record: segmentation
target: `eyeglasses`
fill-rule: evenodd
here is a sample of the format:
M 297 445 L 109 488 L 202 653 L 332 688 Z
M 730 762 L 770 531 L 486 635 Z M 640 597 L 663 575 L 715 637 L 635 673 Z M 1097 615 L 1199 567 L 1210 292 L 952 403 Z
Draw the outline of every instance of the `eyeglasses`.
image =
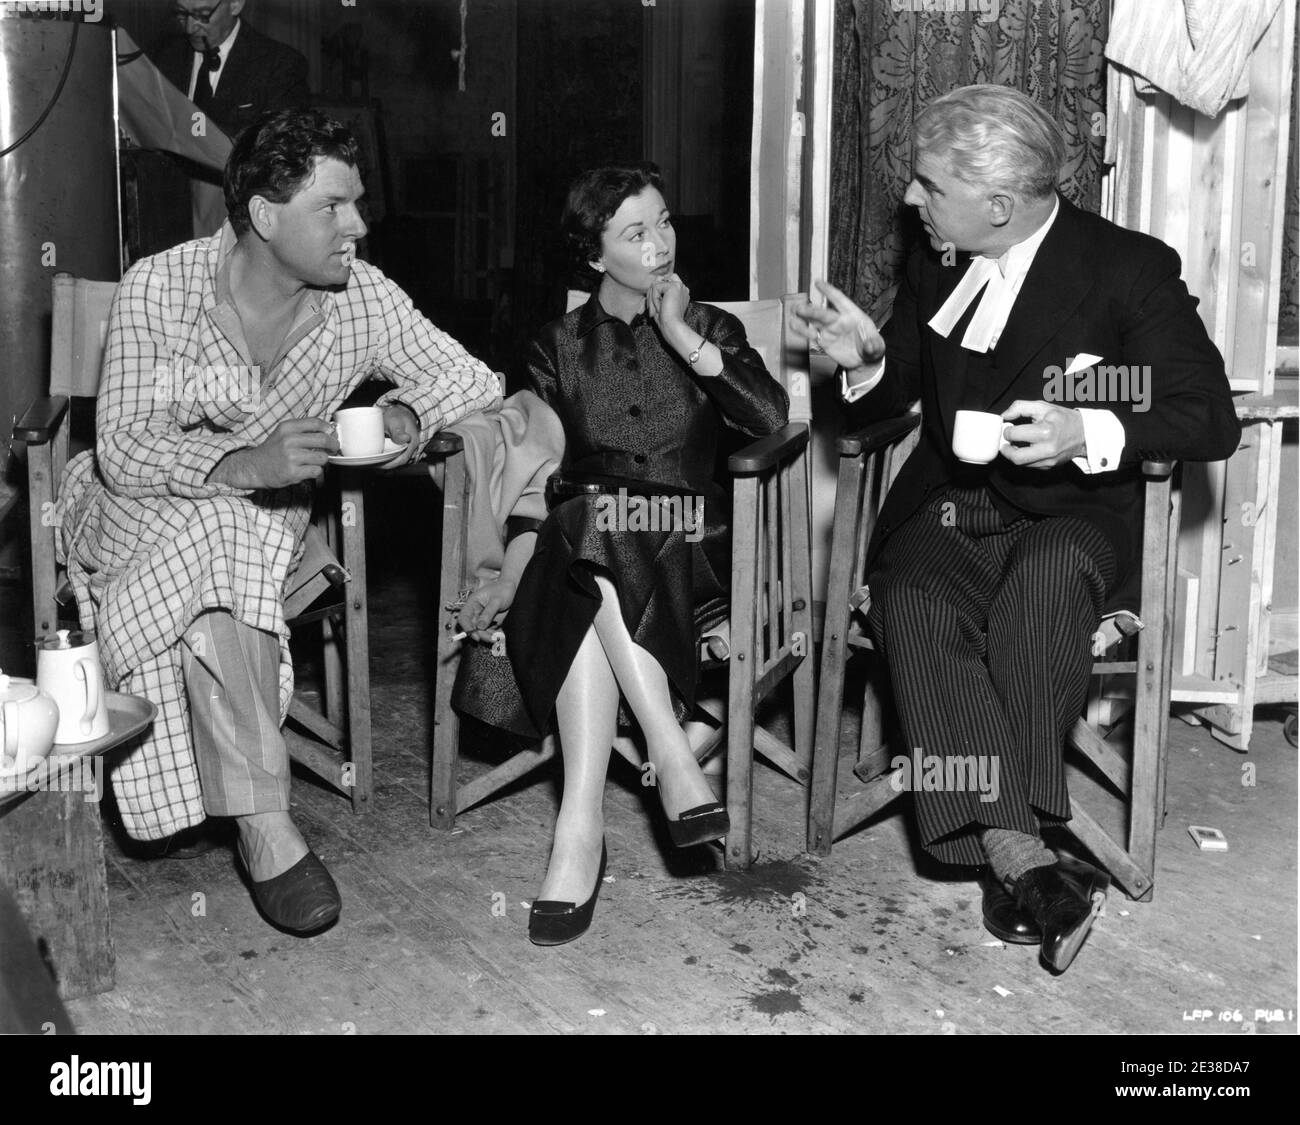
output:
M 188 24 L 191 20 L 205 26 L 209 24 L 218 10 L 223 6 L 225 0 L 221 0 L 221 2 L 205 9 L 186 9 L 174 6 L 171 10 L 171 17 L 182 25 Z

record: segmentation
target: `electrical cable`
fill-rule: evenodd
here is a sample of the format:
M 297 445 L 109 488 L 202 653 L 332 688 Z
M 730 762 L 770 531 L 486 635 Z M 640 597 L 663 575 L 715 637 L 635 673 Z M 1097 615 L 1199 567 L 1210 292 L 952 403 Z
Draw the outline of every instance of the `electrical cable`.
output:
M 51 99 L 33 125 L 14 142 L 0 151 L 0 158 L 4 158 L 18 148 L 28 140 L 40 129 L 59 100 L 68 79 L 81 25 L 79 22 L 74 22 L 72 36 L 59 80 Z

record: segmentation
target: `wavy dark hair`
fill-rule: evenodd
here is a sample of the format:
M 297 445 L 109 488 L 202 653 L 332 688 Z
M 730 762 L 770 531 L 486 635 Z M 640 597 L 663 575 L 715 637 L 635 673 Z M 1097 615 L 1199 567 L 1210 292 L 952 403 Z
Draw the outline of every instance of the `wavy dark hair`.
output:
M 601 275 L 588 264 L 600 256 L 603 232 L 610 219 L 626 199 L 651 186 L 663 193 L 663 182 L 657 165 L 651 162 L 639 162 L 603 165 L 583 172 L 573 181 L 569 189 L 561 221 L 562 230 L 575 273 L 592 289 Z
M 287 203 L 312 173 L 316 156 L 332 157 L 354 168 L 359 165 L 359 149 L 353 134 L 338 121 L 314 109 L 289 109 L 266 114 L 242 133 L 230 153 L 224 171 L 223 184 L 226 209 L 235 234 L 242 237 L 252 226 L 247 205 L 253 196 L 260 195 L 275 203 Z

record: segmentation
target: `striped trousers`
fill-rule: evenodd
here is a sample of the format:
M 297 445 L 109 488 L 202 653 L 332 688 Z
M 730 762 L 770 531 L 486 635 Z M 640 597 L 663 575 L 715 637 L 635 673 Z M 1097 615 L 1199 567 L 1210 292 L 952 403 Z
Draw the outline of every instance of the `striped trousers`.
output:
M 184 632 L 181 649 L 192 736 L 205 812 L 213 816 L 236 816 L 289 809 L 290 765 L 287 747 L 280 729 L 279 674 L 279 641 L 275 635 L 238 622 L 225 610 L 201 613 Z
M 1038 835 L 1041 821 L 1065 821 L 1070 815 L 1063 760 L 1064 736 L 1083 710 L 1091 662 L 1090 642 L 1116 574 L 1112 548 L 1094 525 L 1076 518 L 1022 516 L 1008 521 L 994 506 L 986 489 L 949 487 L 936 495 L 887 540 L 867 580 L 871 597 L 869 623 L 889 670 L 895 703 L 914 763 L 933 762 L 936 768 L 923 779 L 912 769 L 912 789 L 924 847 L 942 862 L 973 865 L 986 862 L 977 835 L 979 827 L 998 827 Z M 997 781 L 980 792 L 969 783 L 972 777 Z

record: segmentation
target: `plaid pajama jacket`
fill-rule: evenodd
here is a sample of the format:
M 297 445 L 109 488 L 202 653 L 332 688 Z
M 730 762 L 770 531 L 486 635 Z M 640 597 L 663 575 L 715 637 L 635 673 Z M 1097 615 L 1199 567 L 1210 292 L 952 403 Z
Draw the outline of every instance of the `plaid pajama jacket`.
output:
M 329 416 L 358 385 L 373 376 L 396 384 L 379 403 L 403 403 L 419 418 L 421 442 L 467 415 L 500 403 L 498 377 L 415 310 L 408 296 L 373 267 L 359 260 L 342 291 L 311 291 L 266 381 L 253 366 L 228 287 L 229 259 L 236 240 L 228 224 L 213 238 L 189 242 L 135 264 L 122 280 L 111 312 L 97 408 L 97 446 L 69 462 L 59 496 L 63 547 L 84 627 L 97 629 L 107 684 L 151 699 L 160 710 L 153 729 L 117 766 L 112 777 L 125 827 L 137 838 L 162 838 L 204 819 L 179 652 L 181 634 L 199 613 L 221 608 L 247 625 L 279 636 L 282 719 L 294 684 L 280 596 L 300 552 L 313 498 L 310 483 L 277 490 L 246 491 L 207 482 L 210 471 L 230 452 L 262 443 L 282 420 Z

